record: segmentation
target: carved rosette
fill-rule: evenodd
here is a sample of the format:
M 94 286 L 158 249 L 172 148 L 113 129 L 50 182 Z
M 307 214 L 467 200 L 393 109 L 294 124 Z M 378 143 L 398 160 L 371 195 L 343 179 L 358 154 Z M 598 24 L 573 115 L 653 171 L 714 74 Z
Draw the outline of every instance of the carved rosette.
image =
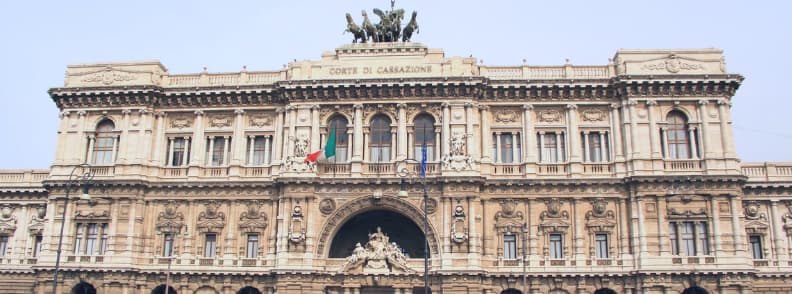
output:
M 240 230 L 243 234 L 250 233 L 263 233 L 268 225 L 268 218 L 266 214 L 261 211 L 262 203 L 258 201 L 252 201 L 247 204 L 246 211 L 241 214 L 240 219 L 239 226 Z
M 216 201 L 212 200 L 205 204 L 205 210 L 199 214 L 197 223 L 196 227 L 199 232 L 206 233 L 214 232 L 215 233 L 220 232 L 223 230 L 225 223 L 225 213 L 218 211 L 220 204 Z
M 454 243 L 461 244 L 468 240 L 468 231 L 465 213 L 464 208 L 461 204 L 457 203 L 455 207 L 452 215 L 453 219 L 451 230 L 451 239 Z
M 17 226 L 17 219 L 13 212 L 13 207 L 7 204 L 0 207 L 0 234 L 5 235 L 12 235 L 15 230 L 16 230 Z
M 304 217 L 303 212 L 301 206 L 297 205 L 293 209 L 291 219 L 289 234 L 289 241 L 295 244 L 299 244 L 305 241 L 306 235 L 306 229 L 304 223 Z
M 165 205 L 165 210 L 159 213 L 156 226 L 157 232 L 161 234 L 175 234 L 179 233 L 184 225 L 184 217 L 182 213 L 177 211 L 178 204 L 174 201 L 168 201 Z
M 425 206 L 427 208 L 426 209 L 427 214 L 433 214 L 436 212 L 438 204 L 437 200 L 433 198 L 428 198 L 428 202 L 424 205 L 423 201 L 422 200 L 421 206 L 422 210 Z

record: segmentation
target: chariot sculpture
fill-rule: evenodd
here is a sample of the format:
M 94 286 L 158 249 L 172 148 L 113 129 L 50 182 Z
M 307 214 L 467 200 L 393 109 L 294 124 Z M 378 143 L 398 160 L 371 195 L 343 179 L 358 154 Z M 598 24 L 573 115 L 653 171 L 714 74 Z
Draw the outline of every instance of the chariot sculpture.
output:
M 401 24 L 405 13 L 404 9 L 394 9 L 395 0 L 391 0 L 391 10 L 385 11 L 375 8 L 371 11 L 380 18 L 379 23 L 375 24 L 371 22 L 366 11 L 362 10 L 363 21 L 361 25 L 356 24 L 350 13 L 346 13 L 347 27 L 346 32 L 350 32 L 353 36 L 353 43 L 362 42 L 360 43 L 373 42 L 398 42 L 401 38 L 401 42 L 409 42 L 414 33 L 419 33 L 419 29 L 416 18 L 418 13 L 414 10 L 409 21 L 403 28 Z

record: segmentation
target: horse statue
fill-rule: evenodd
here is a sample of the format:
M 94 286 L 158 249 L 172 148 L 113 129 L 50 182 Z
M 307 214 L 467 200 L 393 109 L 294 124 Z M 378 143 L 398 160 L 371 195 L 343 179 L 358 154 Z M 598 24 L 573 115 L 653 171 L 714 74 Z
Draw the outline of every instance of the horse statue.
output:
M 388 14 L 392 24 L 390 29 L 392 36 L 392 41 L 396 42 L 399 40 L 401 33 L 401 22 L 404 17 L 404 13 L 405 13 L 404 9 L 397 9 L 392 11 Z
M 405 42 L 409 42 L 412 36 L 413 32 L 418 33 L 419 33 L 419 27 L 416 20 L 417 15 L 417 11 L 413 11 L 411 18 L 409 22 L 405 27 L 402 34 L 402 41 Z
M 356 24 L 354 22 L 350 13 L 346 13 L 346 18 L 348 23 L 347 28 L 344 32 L 349 32 L 353 34 L 353 43 L 357 43 L 358 40 L 361 40 L 361 44 L 366 42 L 366 37 L 364 31 Z
M 362 24 L 363 29 L 365 32 L 367 36 L 366 37 L 372 41 L 370 42 L 380 42 L 379 38 L 378 33 L 376 26 L 371 23 L 365 10 L 362 11 L 362 15 L 364 18 L 364 20 Z
M 380 42 L 393 42 L 392 26 L 392 22 L 390 18 L 390 15 L 385 13 L 380 9 L 374 8 L 372 11 L 380 17 L 380 21 L 377 27 L 380 37 Z

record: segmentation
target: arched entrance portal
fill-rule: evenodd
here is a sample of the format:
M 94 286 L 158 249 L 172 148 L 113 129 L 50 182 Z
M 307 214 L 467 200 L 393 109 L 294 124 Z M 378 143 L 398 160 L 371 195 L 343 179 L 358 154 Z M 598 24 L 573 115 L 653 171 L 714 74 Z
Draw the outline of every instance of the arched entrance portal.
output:
M 602 288 L 597 290 L 592 294 L 618 294 L 616 291 L 608 288 Z
M 524 293 L 516 289 L 510 288 L 512 289 L 507 289 L 501 292 L 501 294 L 522 294 Z
M 151 294 L 165 294 L 165 285 L 163 284 L 154 288 L 151 292 Z M 168 290 L 167 294 L 178 294 L 176 290 L 173 287 L 169 286 L 168 285 Z
M 403 251 L 406 257 L 411 258 L 423 258 L 425 237 L 420 227 L 410 219 L 399 213 L 388 210 L 371 210 L 352 217 L 343 224 L 332 239 L 329 255 L 330 258 L 345 258 L 351 255 L 357 243 L 364 245 L 369 241 L 369 234 L 376 233 L 378 226 L 383 233 L 389 237 L 390 242 L 395 242 Z
M 95 287 L 90 284 L 85 282 L 81 282 L 73 287 L 71 291 L 71 294 L 96 294 L 97 292 L 95 288 Z
M 262 292 L 255 288 L 250 286 L 246 286 L 238 291 L 236 294 L 262 294 Z
M 684 294 L 710 294 L 706 290 L 700 287 L 694 286 L 686 289 L 681 293 Z

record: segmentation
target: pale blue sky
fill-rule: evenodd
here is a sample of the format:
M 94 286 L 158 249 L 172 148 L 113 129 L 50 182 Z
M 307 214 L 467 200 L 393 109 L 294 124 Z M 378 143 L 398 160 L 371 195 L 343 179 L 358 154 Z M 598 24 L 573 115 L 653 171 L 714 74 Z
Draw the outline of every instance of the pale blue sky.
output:
M 212 72 L 239 71 L 244 64 L 251 70 L 274 70 L 291 60 L 320 59 L 321 53 L 351 41 L 350 35 L 341 35 L 345 27 L 344 13 L 350 12 L 357 17 L 362 9 L 388 8 L 389 0 L 365 1 L 135 1 L 0 1 L 0 66 L 0 129 L 6 141 L 0 145 L 0 169 L 48 168 L 54 156 L 59 112 L 47 94 L 47 89 L 62 85 L 66 64 L 111 61 L 159 60 L 173 73 L 199 72 L 204 65 Z M 787 92 L 792 46 L 790 36 L 792 5 L 790 1 L 435 1 L 399 0 L 396 5 L 409 11 L 417 10 L 421 32 L 412 39 L 434 48 L 443 48 L 448 56 L 474 56 L 491 65 L 521 64 L 523 58 L 533 65 L 560 65 L 569 57 L 573 64 L 604 64 L 620 48 L 676 48 L 715 47 L 724 49 L 729 72 L 742 74 L 747 78 L 732 102 L 737 150 L 743 161 L 792 161 L 790 114 L 792 96 Z

